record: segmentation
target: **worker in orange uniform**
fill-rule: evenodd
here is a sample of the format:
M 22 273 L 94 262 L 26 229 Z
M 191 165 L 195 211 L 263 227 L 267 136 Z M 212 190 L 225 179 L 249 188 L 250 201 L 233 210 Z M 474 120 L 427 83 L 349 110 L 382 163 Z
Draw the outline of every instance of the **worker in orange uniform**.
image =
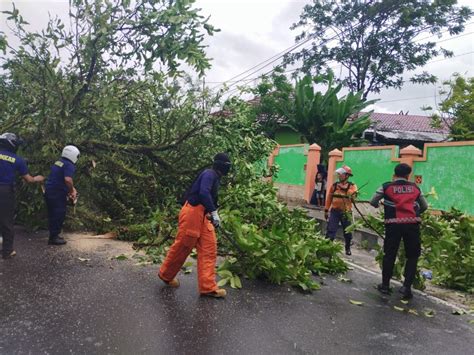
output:
M 212 169 L 206 169 L 196 179 L 186 195 L 186 201 L 179 214 L 178 231 L 176 238 L 167 255 L 158 273 L 159 278 L 168 285 L 172 287 L 179 287 L 179 282 L 176 276 L 194 247 L 197 251 L 198 261 L 197 267 L 198 273 L 198 287 L 201 295 L 222 298 L 226 296 L 226 290 L 218 288 L 216 281 L 215 268 L 217 256 L 217 243 L 215 230 L 220 224 L 220 219 L 217 210 L 218 191 L 221 177 L 228 174 L 232 163 L 226 153 L 219 153 L 214 158 Z
M 357 186 L 353 183 L 349 181 L 349 177 L 353 176 L 351 168 L 347 166 L 342 167 L 337 169 L 338 181 L 330 187 L 328 197 L 325 206 L 325 218 L 327 222 L 328 220 L 326 237 L 334 241 L 337 230 L 340 224 L 342 225 L 345 242 L 345 249 L 346 255 L 351 255 L 351 251 L 352 233 L 346 232 L 346 228 L 351 225 L 352 213 L 352 198 L 354 198 L 357 193 Z

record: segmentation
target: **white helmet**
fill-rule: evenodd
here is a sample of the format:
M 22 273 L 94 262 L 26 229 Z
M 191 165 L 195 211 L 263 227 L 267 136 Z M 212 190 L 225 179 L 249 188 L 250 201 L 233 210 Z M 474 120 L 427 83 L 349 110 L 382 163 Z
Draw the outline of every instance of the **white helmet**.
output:
M 69 146 L 65 146 L 62 152 L 62 157 L 65 158 L 69 159 L 71 161 L 75 164 L 79 158 L 80 152 L 78 148 L 72 145 L 67 145 Z

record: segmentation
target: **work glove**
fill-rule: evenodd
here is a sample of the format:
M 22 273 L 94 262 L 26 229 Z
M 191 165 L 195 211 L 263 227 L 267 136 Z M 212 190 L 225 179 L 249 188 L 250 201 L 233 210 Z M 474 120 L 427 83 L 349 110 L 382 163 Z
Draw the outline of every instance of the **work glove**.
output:
M 216 229 L 220 227 L 220 218 L 217 211 L 218 210 L 211 212 L 211 222 Z

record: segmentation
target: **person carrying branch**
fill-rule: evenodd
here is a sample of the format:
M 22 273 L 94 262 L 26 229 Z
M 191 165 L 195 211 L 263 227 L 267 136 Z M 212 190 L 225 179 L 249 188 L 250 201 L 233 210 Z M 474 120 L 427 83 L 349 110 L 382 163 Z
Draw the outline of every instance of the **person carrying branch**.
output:
M 217 259 L 217 243 L 215 231 L 220 225 L 220 220 L 217 210 L 218 191 L 221 177 L 228 174 L 232 163 L 226 153 L 219 153 L 214 158 L 212 169 L 207 169 L 200 173 L 185 196 L 185 202 L 179 214 L 177 237 L 171 246 L 163 263 L 158 273 L 159 278 L 170 287 L 179 287 L 179 282 L 176 276 L 194 247 L 196 248 L 198 260 L 197 266 L 199 291 L 201 295 L 222 298 L 226 296 L 226 290 L 218 288 L 216 281 L 215 267 Z
M 16 151 L 23 141 L 12 133 L 3 133 L 0 137 L 0 232 L 3 237 L 2 256 L 3 259 L 9 259 L 17 255 L 13 248 L 14 244 L 14 221 L 15 199 L 15 182 L 17 172 L 27 183 L 40 183 L 44 181 L 44 177 L 40 175 L 32 176 L 28 173 L 28 169 L 26 163 L 20 156 L 16 155 Z
M 345 241 L 345 251 L 346 255 L 352 255 L 351 251 L 352 233 L 345 231 L 351 225 L 352 215 L 352 199 L 357 195 L 357 186 L 353 183 L 349 181 L 349 177 L 353 176 L 351 168 L 347 166 L 344 166 L 336 170 L 338 177 L 338 182 L 335 183 L 330 187 L 325 206 L 325 218 L 327 222 L 327 230 L 326 237 L 334 241 L 339 225 L 341 224 L 343 228 L 343 233 Z
M 420 190 L 416 184 L 408 181 L 409 176 L 412 170 L 409 165 L 402 163 L 395 166 L 393 180 L 394 181 L 383 184 L 376 192 L 369 203 L 374 207 L 378 207 L 383 198 L 385 226 L 384 254 L 382 268 L 382 283 L 376 287 L 382 294 L 391 294 L 390 282 L 401 239 L 403 239 L 406 257 L 406 262 L 404 270 L 404 282 L 399 291 L 404 299 L 409 299 L 413 297 L 411 287 L 415 278 L 417 267 L 417 262 L 421 252 L 420 229 L 421 218 L 420 214 L 427 210 L 428 205 Z

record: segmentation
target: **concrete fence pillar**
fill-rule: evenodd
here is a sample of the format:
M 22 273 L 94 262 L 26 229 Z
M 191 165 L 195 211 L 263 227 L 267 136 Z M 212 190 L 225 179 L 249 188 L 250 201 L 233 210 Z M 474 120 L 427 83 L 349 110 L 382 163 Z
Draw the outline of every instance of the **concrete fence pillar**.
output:
M 414 166 L 414 160 L 417 158 L 421 157 L 423 154 L 421 150 L 412 145 L 410 145 L 400 150 L 400 163 L 405 163 L 409 165 L 412 169 L 413 172 Z M 411 173 L 409 179 L 411 179 L 412 175 Z
M 321 154 L 321 147 L 316 144 L 312 144 L 309 148 L 307 158 L 307 162 L 305 166 L 306 173 L 305 176 L 305 181 L 304 200 L 309 204 L 315 184 L 315 179 L 317 172 L 317 165 L 320 164 Z
M 336 167 L 337 161 L 338 161 L 342 160 L 343 154 L 340 150 L 336 149 L 335 149 L 328 153 L 330 154 L 329 155 L 328 169 L 327 173 L 328 173 L 327 179 L 327 183 L 326 200 L 328 197 L 328 195 L 330 187 L 334 182 L 334 178 Z

